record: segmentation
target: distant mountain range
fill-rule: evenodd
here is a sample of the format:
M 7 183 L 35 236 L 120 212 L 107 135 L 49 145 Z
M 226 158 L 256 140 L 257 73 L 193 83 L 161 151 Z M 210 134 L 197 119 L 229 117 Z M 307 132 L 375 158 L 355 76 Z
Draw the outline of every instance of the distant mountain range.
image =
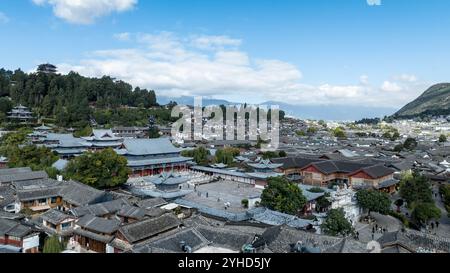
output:
M 365 118 L 379 117 L 382 118 L 393 114 L 397 109 L 393 108 L 381 107 L 353 106 L 331 105 L 294 105 L 286 103 L 274 101 L 267 101 L 260 104 L 265 105 L 278 105 L 281 110 L 285 111 L 287 115 L 303 119 L 329 120 L 342 121 L 346 120 L 350 121 L 355 120 L 359 120 Z M 194 101 L 193 97 L 184 96 L 177 98 L 158 96 L 157 100 L 159 104 L 166 104 L 171 101 L 175 101 L 179 104 L 189 105 L 193 105 Z M 230 102 L 226 100 L 214 99 L 203 99 L 202 103 L 204 106 L 211 105 L 222 105 L 238 104 L 243 102 Z
M 431 115 L 435 116 L 438 115 L 450 115 L 450 83 L 441 83 L 432 86 L 416 99 L 405 106 L 393 115 L 394 118 L 410 118 Z

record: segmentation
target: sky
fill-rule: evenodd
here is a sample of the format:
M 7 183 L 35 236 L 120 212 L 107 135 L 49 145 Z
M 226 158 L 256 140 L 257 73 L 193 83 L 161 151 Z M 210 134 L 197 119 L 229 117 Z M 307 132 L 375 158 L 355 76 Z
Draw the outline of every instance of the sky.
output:
M 256 103 L 267 101 L 277 101 L 299 105 L 357 106 L 399 108 L 419 95 L 432 84 L 449 81 L 450 45 L 450 1 L 445 0 L 206 0 L 0 0 L 0 66 L 9 69 L 20 68 L 30 73 L 38 64 L 49 62 L 57 65 L 61 73 L 75 71 L 85 76 L 98 77 L 108 75 L 141 87 L 155 90 L 159 96 L 197 96 L 241 102 Z

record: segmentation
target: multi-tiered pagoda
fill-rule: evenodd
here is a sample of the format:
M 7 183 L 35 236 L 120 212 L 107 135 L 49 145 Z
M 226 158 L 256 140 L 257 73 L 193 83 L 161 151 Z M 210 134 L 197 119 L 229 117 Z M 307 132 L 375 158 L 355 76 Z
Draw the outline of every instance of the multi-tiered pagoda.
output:
M 15 107 L 9 112 L 8 113 L 8 118 L 11 120 L 16 121 L 27 122 L 33 119 L 32 112 L 26 107 L 22 105 L 19 105 Z

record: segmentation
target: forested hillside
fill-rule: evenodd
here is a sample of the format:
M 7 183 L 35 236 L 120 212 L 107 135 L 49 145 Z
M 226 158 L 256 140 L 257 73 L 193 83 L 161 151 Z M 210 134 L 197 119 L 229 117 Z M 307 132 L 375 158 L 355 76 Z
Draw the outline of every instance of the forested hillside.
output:
M 73 72 L 65 75 L 50 73 L 26 73 L 20 70 L 10 71 L 0 68 L 0 119 L 5 119 L 5 115 L 14 105 L 21 104 L 31 108 L 36 115 L 54 120 L 55 123 L 61 126 L 70 126 L 81 127 L 86 125 L 93 118 L 98 117 L 105 124 L 109 123 L 120 124 L 126 121 L 138 119 L 144 123 L 150 113 L 142 113 L 142 110 L 157 105 L 155 91 L 146 89 L 134 88 L 128 83 L 105 76 L 101 78 L 88 78 Z M 161 112 L 160 115 L 168 115 Z

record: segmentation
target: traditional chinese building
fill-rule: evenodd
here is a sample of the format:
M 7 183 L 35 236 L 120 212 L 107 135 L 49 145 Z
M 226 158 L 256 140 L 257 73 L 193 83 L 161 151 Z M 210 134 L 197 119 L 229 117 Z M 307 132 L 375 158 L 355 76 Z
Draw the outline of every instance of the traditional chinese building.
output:
M 8 113 L 8 119 L 13 120 L 11 121 L 28 122 L 34 119 L 32 115 L 32 112 L 26 107 L 22 105 L 19 105 L 15 107 L 9 112 Z
M 128 161 L 128 165 L 132 171 L 132 177 L 147 176 L 155 175 L 164 172 L 173 172 L 185 170 L 187 169 L 187 162 L 191 160 L 191 158 L 181 156 L 181 149 L 175 147 L 168 138 L 160 138 L 156 139 L 125 139 L 120 147 L 116 152 L 120 155 L 122 155 L 126 157 Z
M 155 198 L 174 199 L 182 197 L 192 192 L 192 190 L 186 190 L 181 188 L 181 185 L 186 183 L 189 181 L 189 177 L 183 176 L 171 172 L 169 173 L 162 173 L 156 176 L 143 177 L 142 179 L 134 182 L 130 182 L 129 186 L 134 193 Z
M 87 137 L 83 137 L 82 140 L 83 139 L 87 142 L 90 150 L 99 150 L 109 148 L 117 148 L 121 146 L 124 139 L 120 137 L 116 137 L 112 131 L 113 130 L 98 130 L 94 129 L 91 135 Z

